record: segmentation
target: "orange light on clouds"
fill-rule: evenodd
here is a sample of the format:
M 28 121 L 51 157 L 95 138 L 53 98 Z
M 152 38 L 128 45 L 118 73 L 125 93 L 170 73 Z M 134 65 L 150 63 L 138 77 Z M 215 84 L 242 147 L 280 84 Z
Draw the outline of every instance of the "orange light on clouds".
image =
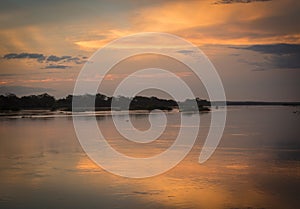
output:
M 102 47 L 110 41 L 123 36 L 140 32 L 147 32 L 151 31 L 158 32 L 166 32 L 178 35 L 188 40 L 197 45 L 212 44 L 240 45 L 263 44 L 269 44 L 281 42 L 288 43 L 300 43 L 300 33 L 292 26 L 285 31 L 283 30 L 288 26 L 277 26 L 273 28 L 269 27 L 267 21 L 277 15 L 279 16 L 284 15 L 284 8 L 290 7 L 294 2 L 290 0 L 284 1 L 243 4 L 213 4 L 215 1 L 182 1 L 166 2 L 158 5 L 141 8 L 132 14 L 130 20 L 131 27 L 130 30 L 126 29 L 114 28 L 105 32 L 107 38 L 99 40 L 90 40 L 86 37 L 87 40 L 82 40 L 73 42 L 85 50 L 92 50 Z

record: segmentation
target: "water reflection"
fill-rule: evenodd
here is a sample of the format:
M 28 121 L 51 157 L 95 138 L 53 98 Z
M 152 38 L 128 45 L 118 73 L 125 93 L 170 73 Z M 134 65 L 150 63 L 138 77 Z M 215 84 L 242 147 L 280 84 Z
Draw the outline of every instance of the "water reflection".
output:
M 188 156 L 177 166 L 165 174 L 146 179 L 130 179 L 118 177 L 108 173 L 97 166 L 84 154 L 76 138 L 70 118 L 64 117 L 45 119 L 24 118 L 20 119 L 0 119 L 0 132 L 1 136 L 0 145 L 0 208 L 7 208 L 118 208 L 217 208 L 299 208 L 300 204 L 298 197 L 300 190 L 300 145 L 299 138 L 300 134 L 299 125 L 300 117 L 292 113 L 294 108 L 289 107 L 267 108 L 258 107 L 246 108 L 236 107 L 229 109 L 227 125 L 220 146 L 211 158 L 205 164 L 198 164 L 198 157 L 209 126 L 210 114 L 206 114 L 201 117 L 201 127 L 197 143 Z M 179 127 L 176 113 L 168 115 L 171 119 L 165 132 L 158 141 L 151 144 L 151 149 L 147 149 L 143 146 L 133 148 L 132 144 L 121 137 L 112 127 L 111 116 L 97 116 L 98 123 L 105 131 L 106 136 L 112 145 L 125 152 L 130 153 L 134 156 L 147 156 L 161 151 L 169 146 Z M 147 115 L 140 115 L 136 117 L 132 115 L 132 123 L 146 130 L 148 121 Z

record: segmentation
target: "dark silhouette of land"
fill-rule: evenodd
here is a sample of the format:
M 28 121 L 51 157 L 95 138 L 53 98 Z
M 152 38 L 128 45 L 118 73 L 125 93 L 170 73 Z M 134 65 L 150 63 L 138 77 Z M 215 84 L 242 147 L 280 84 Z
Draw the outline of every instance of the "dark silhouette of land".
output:
M 49 110 L 53 111 L 57 110 L 68 111 L 72 111 L 72 101 L 76 101 L 76 107 L 73 111 L 83 111 L 94 110 L 98 111 L 105 110 L 126 110 L 129 106 L 129 110 L 152 110 L 156 109 L 169 111 L 173 109 L 179 109 L 180 105 L 180 111 L 209 111 L 211 106 L 223 106 L 226 102 L 226 105 L 244 105 L 248 106 L 255 105 L 255 106 L 262 105 L 285 105 L 296 106 L 300 105 L 300 102 L 266 102 L 244 101 L 229 101 L 225 102 L 219 101 L 209 101 L 197 98 L 196 99 L 197 105 L 195 106 L 192 99 L 188 99 L 183 102 L 177 102 L 173 100 L 162 99 L 155 97 L 134 96 L 134 98 L 130 98 L 122 96 L 116 97 L 111 97 L 101 94 L 92 95 L 88 94 L 75 96 L 71 95 L 61 99 L 56 99 L 52 96 L 46 93 L 42 94 L 19 97 L 14 94 L 0 95 L 0 111 L 4 112 L 26 110 Z
M 76 107 L 73 111 L 81 111 L 94 110 L 98 111 L 105 110 L 126 110 L 129 106 L 129 110 L 152 110 L 156 109 L 169 111 L 179 106 L 177 102 L 173 100 L 161 99 L 156 97 L 152 97 L 136 96 L 133 99 L 121 96 L 119 97 L 109 97 L 105 95 L 101 94 L 91 95 L 89 94 L 76 96 L 70 95 L 64 98 L 60 99 L 56 99 L 52 96 L 46 93 L 39 95 L 34 95 L 19 97 L 14 94 L 0 95 L 0 111 L 4 112 L 7 111 L 34 110 L 49 110 L 56 111 L 54 110 L 72 111 L 72 103 L 73 99 L 76 103 Z M 182 109 L 182 111 L 198 110 L 196 108 L 200 111 L 209 111 L 210 102 L 196 98 L 197 103 L 197 107 L 189 105 L 191 100 L 187 100 L 181 103 L 183 107 L 187 107 Z
M 300 106 L 300 102 L 274 102 L 256 101 L 226 101 L 226 105 L 229 106 Z M 216 106 L 221 105 L 225 102 L 219 101 L 212 101 L 211 104 L 212 106 Z

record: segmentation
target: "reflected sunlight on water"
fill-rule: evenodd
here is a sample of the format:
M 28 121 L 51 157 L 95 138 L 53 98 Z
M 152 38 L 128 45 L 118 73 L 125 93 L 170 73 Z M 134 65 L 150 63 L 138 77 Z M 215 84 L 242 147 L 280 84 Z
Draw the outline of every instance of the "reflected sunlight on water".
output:
M 298 197 L 300 190 L 300 144 L 299 115 L 293 114 L 294 107 L 229 107 L 227 125 L 220 145 L 211 158 L 203 164 L 198 163 L 199 154 L 209 126 L 210 113 L 201 115 L 201 127 L 197 142 L 187 157 L 177 166 L 166 173 L 155 177 L 144 179 L 131 179 L 115 176 L 101 169 L 86 156 L 76 139 L 71 118 L 67 117 L 37 118 L 22 118 L 16 119 L 0 118 L 0 131 L 1 135 L 0 146 L 0 208 L 144 208 L 214 208 L 218 209 L 243 208 L 299 208 L 300 204 Z M 155 142 L 151 142 L 148 148 L 145 144 L 136 146 L 121 137 L 112 126 L 111 117 L 107 115 L 97 116 L 98 122 L 112 146 L 125 153 L 129 153 L 134 156 L 149 156 L 161 152 L 171 144 L 178 131 L 178 113 L 169 113 L 168 118 L 168 126 L 164 134 Z M 132 115 L 132 123 L 142 130 L 148 129 L 147 114 Z

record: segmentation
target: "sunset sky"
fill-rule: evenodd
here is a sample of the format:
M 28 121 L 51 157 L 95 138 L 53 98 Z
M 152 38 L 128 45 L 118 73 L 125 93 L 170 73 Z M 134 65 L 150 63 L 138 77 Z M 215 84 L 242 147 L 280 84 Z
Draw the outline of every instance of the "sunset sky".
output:
M 209 58 L 214 65 L 222 80 L 228 100 L 296 101 L 300 101 L 300 6 L 300 2 L 296 0 L 170 0 L 163 1 L 129 0 L 100 1 L 96 0 L 85 1 L 79 0 L 54 0 L 50 1 L 30 0 L 3 0 L 0 6 L 0 94 L 11 92 L 21 96 L 46 92 L 59 98 L 72 93 L 76 78 L 81 68 L 91 55 L 98 49 L 111 41 L 126 35 L 142 32 L 165 32 L 177 35 L 197 45 Z M 122 76 L 117 76 L 113 73 L 106 78 L 108 85 L 99 91 L 107 94 L 111 93 L 114 82 L 118 82 L 127 74 L 121 72 Z M 206 97 L 199 92 L 199 97 Z M 190 75 L 181 72 L 185 77 Z

